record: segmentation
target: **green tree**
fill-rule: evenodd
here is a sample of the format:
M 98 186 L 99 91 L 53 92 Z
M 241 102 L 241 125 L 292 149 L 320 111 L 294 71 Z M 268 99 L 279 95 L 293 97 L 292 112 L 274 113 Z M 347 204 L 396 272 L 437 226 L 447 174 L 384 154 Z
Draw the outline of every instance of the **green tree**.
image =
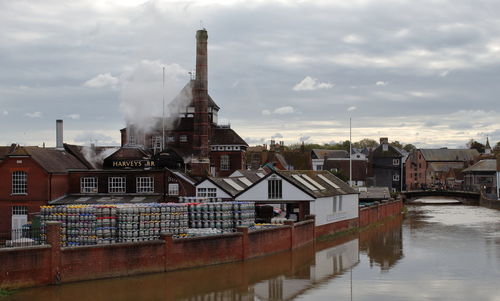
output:
M 375 140 L 367 138 L 365 138 L 361 140 L 353 143 L 353 147 L 357 148 L 361 148 L 376 147 L 380 144 Z
M 493 149 L 493 152 L 496 154 L 500 154 L 500 141 L 498 142 L 497 142 Z
M 413 144 L 406 144 L 403 148 L 405 151 L 410 152 L 413 150 L 417 149 L 416 148 Z
M 390 145 L 399 149 L 403 149 L 403 145 L 398 141 L 394 141 L 388 144 L 390 144 Z
M 479 142 L 474 140 L 475 139 L 471 139 L 466 143 L 466 147 L 470 149 L 476 149 L 478 152 L 483 153 L 484 153 L 485 147 L 485 145 Z

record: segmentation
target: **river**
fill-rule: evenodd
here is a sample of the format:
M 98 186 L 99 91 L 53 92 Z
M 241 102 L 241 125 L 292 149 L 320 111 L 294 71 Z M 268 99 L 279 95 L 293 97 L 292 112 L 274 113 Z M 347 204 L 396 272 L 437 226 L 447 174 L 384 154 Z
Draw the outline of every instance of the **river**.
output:
M 90 300 L 94 301 L 181 300 L 206 301 L 231 300 L 447 300 L 500 300 L 500 211 L 480 207 L 457 205 L 422 205 L 408 207 L 406 218 L 396 218 L 379 227 L 351 236 L 342 237 L 333 241 L 321 241 L 294 251 L 277 254 L 244 262 L 166 273 L 75 283 L 22 290 L 0 301 L 26 300 L 63 301 Z

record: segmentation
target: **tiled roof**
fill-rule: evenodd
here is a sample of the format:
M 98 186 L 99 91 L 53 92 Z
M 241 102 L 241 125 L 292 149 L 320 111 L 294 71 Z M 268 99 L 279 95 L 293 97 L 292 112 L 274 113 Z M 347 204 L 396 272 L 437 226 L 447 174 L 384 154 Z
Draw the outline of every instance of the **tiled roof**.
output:
M 426 161 L 473 161 L 479 156 L 479 152 L 475 149 L 420 149 L 420 151 L 424 157 Z
M 225 127 L 217 127 L 212 129 L 212 137 L 210 143 L 212 145 L 243 145 L 248 146 L 248 145 L 233 129 Z
M 313 149 L 312 152 L 312 157 L 317 159 L 334 158 L 349 158 L 349 152 L 344 150 L 338 150 L 318 149 Z
M 65 150 L 69 152 L 84 164 L 90 169 L 101 169 L 103 164 L 104 159 L 106 158 L 109 153 L 117 150 L 117 147 L 100 147 L 98 146 L 94 147 L 74 145 L 68 144 L 64 144 Z M 93 159 L 89 158 L 90 155 Z M 87 156 L 84 155 L 87 154 Z
M 122 147 L 106 158 L 104 159 L 106 160 L 127 159 L 137 159 L 148 158 L 149 154 L 141 148 L 139 147 Z
M 462 162 L 433 162 L 429 163 L 429 169 L 436 172 L 447 172 L 451 170 L 452 169 L 460 169 L 460 170 L 464 168 L 464 163 Z
M 467 168 L 462 171 L 463 173 L 472 172 L 495 172 L 497 169 L 497 160 L 495 159 L 485 159 L 487 160 L 482 160 L 471 166 Z
M 65 151 L 58 150 L 53 148 L 41 148 L 34 146 L 27 147 L 20 147 L 48 172 L 53 173 L 65 173 L 69 170 L 80 169 L 89 169 L 83 163 L 79 161 L 76 157 Z
M 346 183 L 334 175 L 327 171 L 298 170 L 277 170 L 276 173 L 281 176 L 285 178 L 299 188 L 309 194 L 317 198 L 320 198 L 332 196 L 350 194 L 356 194 L 357 192 Z M 318 189 L 314 190 L 305 185 L 294 177 L 295 174 L 302 178 L 307 182 L 309 181 L 301 175 L 305 175 L 307 176 L 325 188 L 326 189 Z M 322 178 L 325 178 L 337 186 L 338 188 L 334 187 Z

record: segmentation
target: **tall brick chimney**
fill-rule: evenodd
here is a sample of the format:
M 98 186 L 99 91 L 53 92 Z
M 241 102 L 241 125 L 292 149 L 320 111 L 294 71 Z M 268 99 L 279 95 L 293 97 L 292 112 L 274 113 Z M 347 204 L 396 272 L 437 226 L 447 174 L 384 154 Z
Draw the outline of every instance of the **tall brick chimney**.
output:
M 194 97 L 194 105 L 195 109 L 194 116 L 194 135 L 193 139 L 194 157 L 192 161 L 192 173 L 203 175 L 208 174 L 210 166 L 209 155 L 209 144 L 210 126 L 208 112 L 208 69 L 207 46 L 208 35 L 206 29 L 196 31 L 196 73 Z

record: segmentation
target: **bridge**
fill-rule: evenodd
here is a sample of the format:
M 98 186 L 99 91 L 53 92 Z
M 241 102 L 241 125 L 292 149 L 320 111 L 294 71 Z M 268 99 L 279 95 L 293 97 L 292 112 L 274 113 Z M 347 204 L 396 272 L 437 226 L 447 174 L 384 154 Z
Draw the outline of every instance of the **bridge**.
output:
M 400 194 L 405 202 L 411 202 L 421 198 L 430 197 L 440 197 L 445 198 L 454 199 L 458 201 L 463 204 L 470 205 L 479 205 L 480 197 L 480 193 L 478 192 L 465 191 L 445 190 L 415 190 L 411 191 L 404 191 L 400 193 Z

